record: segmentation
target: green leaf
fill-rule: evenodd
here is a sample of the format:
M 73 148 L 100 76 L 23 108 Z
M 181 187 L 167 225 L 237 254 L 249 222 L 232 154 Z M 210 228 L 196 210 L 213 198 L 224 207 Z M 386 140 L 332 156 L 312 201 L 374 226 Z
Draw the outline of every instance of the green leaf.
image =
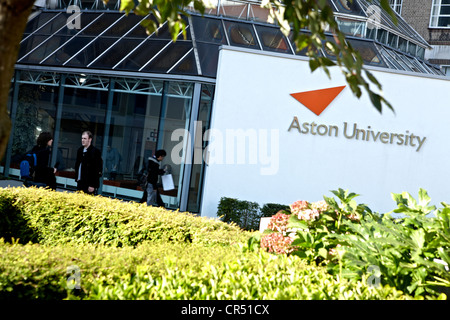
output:
M 299 217 L 295 216 L 297 215 L 291 214 L 288 220 L 288 228 L 293 228 L 308 229 L 308 225 L 306 221 L 297 218 Z
M 365 70 L 366 75 L 372 83 L 374 83 L 377 87 L 381 89 L 381 85 L 372 73 L 367 70 Z
M 339 206 L 334 198 L 323 196 L 325 197 L 323 197 L 326 203 L 334 209 L 337 210 L 339 209 Z
M 375 93 L 371 91 L 369 91 L 369 96 L 372 103 L 377 110 L 381 113 L 382 113 L 381 95 Z
M 406 201 L 406 206 L 410 208 L 411 209 L 416 209 L 417 207 L 417 201 L 407 192 L 402 192 L 402 196 Z
M 317 68 L 321 66 L 319 61 L 316 59 L 310 59 L 309 62 L 310 68 L 313 73 Z
M 381 7 L 387 12 L 392 19 L 392 20 L 396 25 L 398 24 L 398 20 L 396 15 L 394 11 L 393 10 L 390 5 L 389 0 L 381 0 L 380 3 Z
M 425 240 L 425 233 L 423 229 L 419 229 L 417 230 L 413 230 L 415 231 L 411 232 L 411 238 L 413 242 L 413 243 L 417 249 L 421 250 L 424 248 Z
M 427 191 L 421 188 L 419 190 L 419 198 L 418 196 L 419 201 L 419 205 L 424 206 L 424 207 L 428 205 L 430 203 L 431 199 L 428 195 Z
M 328 250 L 324 248 L 320 248 L 318 251 L 319 256 L 324 257 L 322 258 L 328 259 Z
M 398 206 L 399 205 L 406 205 L 406 201 L 403 197 L 402 194 L 398 193 L 391 193 L 391 196 Z
M 124 11 L 128 14 L 130 11 L 134 9 L 135 5 L 133 0 L 121 0 L 120 5 L 120 11 Z
M 324 66 L 334 66 L 337 64 L 330 59 L 325 57 L 321 57 L 320 59 L 319 57 L 321 65 Z

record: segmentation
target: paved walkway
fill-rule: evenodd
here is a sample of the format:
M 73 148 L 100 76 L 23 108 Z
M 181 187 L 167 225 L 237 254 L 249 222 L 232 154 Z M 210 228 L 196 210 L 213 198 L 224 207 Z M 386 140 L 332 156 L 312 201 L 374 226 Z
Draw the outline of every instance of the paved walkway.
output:
M 0 180 L 0 188 L 17 187 L 23 187 L 23 183 L 22 181 L 14 180 Z M 63 189 L 57 188 L 56 191 L 65 191 L 70 192 L 70 190 Z
M 0 186 L 1 188 L 14 187 L 19 187 L 23 186 L 23 182 L 22 181 L 12 180 L 0 180 Z

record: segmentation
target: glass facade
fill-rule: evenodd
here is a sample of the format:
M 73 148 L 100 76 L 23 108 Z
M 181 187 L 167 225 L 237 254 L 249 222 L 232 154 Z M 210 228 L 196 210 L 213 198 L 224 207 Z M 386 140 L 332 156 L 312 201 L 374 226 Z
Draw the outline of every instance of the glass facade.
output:
M 45 131 L 54 132 L 56 119 L 56 110 L 58 99 L 59 88 L 55 82 L 53 75 L 42 79 L 43 84 L 36 84 L 31 82 L 29 77 L 21 75 L 15 78 L 17 85 L 13 87 L 18 91 L 11 103 L 13 107 L 12 114 L 12 121 L 13 129 L 11 132 L 10 145 L 8 149 L 10 156 L 9 168 L 19 169 L 21 158 L 23 154 L 32 149 L 36 142 L 36 140 L 40 133 Z
M 57 183 L 60 188 L 75 189 L 75 169 L 76 151 L 81 145 L 81 133 L 87 129 L 94 134 L 92 144 L 101 150 L 104 164 L 101 194 L 125 199 L 140 201 L 143 192 L 137 181 L 142 170 L 146 168 L 149 158 L 158 149 L 165 149 L 169 155 L 161 163 L 173 176 L 175 189 L 168 191 L 160 190 L 162 198 L 168 208 L 180 209 L 184 182 L 191 186 L 184 191 L 190 193 L 183 197 L 189 200 L 189 209 L 198 213 L 203 172 L 203 161 L 196 163 L 189 174 L 185 173 L 187 158 L 192 156 L 186 143 L 191 127 L 194 93 L 195 86 L 200 87 L 196 121 L 203 124 L 203 130 L 208 130 L 214 84 L 199 85 L 189 81 L 169 81 L 148 79 L 120 78 L 81 74 L 56 74 L 48 72 L 17 71 L 11 87 L 19 90 L 17 95 L 11 94 L 10 105 L 14 114 L 11 144 L 2 163 L 2 169 L 8 159 L 9 176 L 19 177 L 19 167 L 22 155 L 33 147 L 40 132 L 49 131 L 54 134 L 54 145 L 51 162 L 57 167 Z M 183 134 L 174 138 L 173 133 L 180 130 Z M 173 154 L 172 150 L 177 150 L 178 154 Z
M 221 15 L 211 11 L 209 16 L 202 17 L 194 12 L 186 19 L 187 25 L 186 37 L 180 32 L 176 41 L 172 41 L 167 24 L 163 24 L 155 33 L 147 34 L 141 23 L 148 19 L 154 19 L 150 16 L 144 17 L 131 14 L 127 15 L 117 11 L 81 11 L 79 29 L 69 29 L 66 24 L 71 15 L 64 11 L 52 10 L 39 12 L 29 21 L 22 40 L 17 65 L 26 65 L 54 67 L 69 69 L 78 68 L 97 70 L 176 76 L 182 75 L 204 77 L 212 79 L 216 77 L 219 49 L 221 45 L 226 45 L 280 53 L 305 55 L 305 52 L 294 52 L 295 45 L 281 33 L 277 26 L 261 22 L 254 14 L 253 3 L 225 1 L 220 3 L 220 11 L 231 14 Z M 388 14 L 381 10 L 378 18 L 369 22 L 374 7 L 380 4 L 375 0 L 371 3 L 364 0 L 358 0 L 351 3 L 347 1 L 328 0 L 334 11 L 339 27 L 358 48 L 374 51 L 374 55 L 384 59 L 382 53 L 374 43 L 383 46 L 383 50 L 394 51 L 393 55 L 408 56 L 421 65 L 428 63 L 423 60 L 425 50 L 430 45 L 398 15 L 398 24 L 393 23 Z M 427 71 L 413 71 L 429 74 L 443 74 L 438 68 L 429 64 L 419 69 Z M 378 65 L 387 68 L 393 68 L 391 63 L 384 61 Z M 411 71 L 411 68 L 402 68 L 398 70 Z M 326 54 L 324 47 L 321 54 Z M 239 11 L 243 14 L 232 14 Z

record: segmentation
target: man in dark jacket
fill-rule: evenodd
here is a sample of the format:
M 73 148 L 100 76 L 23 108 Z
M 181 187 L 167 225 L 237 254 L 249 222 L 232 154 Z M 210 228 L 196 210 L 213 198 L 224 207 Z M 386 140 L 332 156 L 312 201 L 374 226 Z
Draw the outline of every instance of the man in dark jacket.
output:
M 166 170 L 160 169 L 161 160 L 162 161 L 166 155 L 166 150 L 157 150 L 153 156 L 149 157 L 148 166 L 148 171 L 147 182 L 148 180 L 147 189 L 147 205 L 150 206 L 154 205 L 159 206 L 165 206 L 160 196 L 157 188 L 158 176 L 164 174 Z
M 103 162 L 100 150 L 96 148 L 92 145 L 93 134 L 89 131 L 82 132 L 82 146 L 77 151 L 77 156 L 75 166 L 75 179 L 77 183 L 77 189 L 89 194 L 94 194 L 99 186 L 99 180 L 102 175 Z

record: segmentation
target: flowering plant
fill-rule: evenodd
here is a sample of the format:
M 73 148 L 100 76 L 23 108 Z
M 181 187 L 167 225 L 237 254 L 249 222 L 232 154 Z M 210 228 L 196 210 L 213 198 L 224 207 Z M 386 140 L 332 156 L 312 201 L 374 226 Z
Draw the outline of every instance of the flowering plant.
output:
M 362 214 L 369 209 L 363 205 L 357 205 L 354 199 L 357 195 L 340 189 L 337 191 L 331 191 L 340 199 L 340 204 L 333 198 L 324 197 L 324 200 L 313 202 L 309 202 L 305 200 L 300 200 L 293 203 L 289 206 L 289 210 L 283 210 L 271 217 L 268 226 L 261 239 L 261 247 L 266 249 L 270 252 L 290 254 L 295 254 L 313 261 L 326 263 L 337 260 L 336 248 L 340 246 L 334 235 L 341 233 L 350 233 L 351 230 L 348 225 L 342 222 L 347 221 L 358 223 Z
M 388 285 L 420 298 L 428 295 L 445 298 L 444 290 L 450 289 L 449 256 L 450 205 L 442 202 L 444 208 L 436 210 L 435 206 L 430 206 L 430 198 L 425 190 L 420 189 L 418 202 L 407 192 L 392 195 L 399 207 L 391 212 L 404 214 L 403 217 L 395 218 L 389 213 L 382 215 L 373 212 L 366 206 L 355 202 L 356 194 L 340 189 L 332 192 L 338 199 L 324 197 L 324 201 L 310 202 L 303 200 L 292 203 L 289 208 L 273 216 L 268 229 L 263 233 L 260 243 L 262 248 L 274 253 L 296 255 L 314 263 L 324 265 L 330 273 L 346 279 L 366 281 L 369 287 L 380 285 Z M 428 217 L 431 212 L 434 217 Z
M 279 232 L 285 234 L 287 230 L 288 222 L 290 216 L 287 214 L 283 213 L 283 211 L 279 211 L 271 218 L 268 225 L 268 229 Z
M 290 237 L 283 236 L 283 234 L 277 232 L 273 232 L 262 237 L 261 240 L 261 247 L 266 249 L 270 252 L 281 254 L 287 254 L 293 252 L 295 248 L 291 245 L 294 239 Z

